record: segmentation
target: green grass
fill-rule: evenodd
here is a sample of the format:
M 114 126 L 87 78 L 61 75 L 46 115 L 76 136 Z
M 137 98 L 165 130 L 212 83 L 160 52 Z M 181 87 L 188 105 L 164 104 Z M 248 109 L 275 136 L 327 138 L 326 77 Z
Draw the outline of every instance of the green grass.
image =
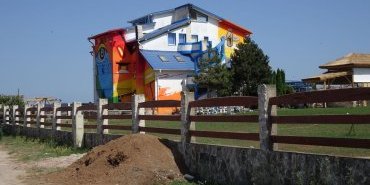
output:
M 78 153 L 83 153 L 87 151 L 87 149 L 76 149 L 72 147 L 68 146 L 61 146 L 50 140 L 44 141 L 37 139 L 28 139 L 24 137 L 16 136 L 5 136 L 1 139 L 0 144 L 8 150 L 10 154 L 15 154 L 18 159 L 25 162 L 30 161 L 35 161 L 50 157 L 67 156 L 71 154 Z

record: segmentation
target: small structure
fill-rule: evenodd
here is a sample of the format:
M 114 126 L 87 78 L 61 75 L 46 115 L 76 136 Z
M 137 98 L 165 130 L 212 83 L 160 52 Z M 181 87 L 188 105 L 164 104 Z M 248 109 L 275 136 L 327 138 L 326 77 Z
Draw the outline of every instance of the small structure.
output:
M 322 69 L 327 69 L 327 71 L 323 74 L 303 79 L 301 80 L 306 83 L 323 84 L 323 89 L 330 89 L 332 85 L 339 85 L 340 88 L 353 87 L 370 87 L 370 54 L 364 54 L 350 53 L 350 54 L 320 66 L 318 66 Z

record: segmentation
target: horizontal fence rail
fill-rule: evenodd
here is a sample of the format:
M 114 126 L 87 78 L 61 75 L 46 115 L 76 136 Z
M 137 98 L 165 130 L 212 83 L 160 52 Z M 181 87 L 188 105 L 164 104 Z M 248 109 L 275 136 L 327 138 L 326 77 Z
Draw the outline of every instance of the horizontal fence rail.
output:
M 269 101 L 269 106 L 276 105 L 288 105 L 312 103 L 335 102 L 366 100 L 370 100 L 370 88 L 350 88 L 348 89 L 337 89 L 333 90 L 317 91 L 298 93 L 290 94 L 282 96 L 270 98 Z M 270 115 L 269 119 L 272 124 L 344 124 L 350 124 L 354 125 L 359 124 L 370 124 L 370 114 L 365 115 L 321 115 L 279 116 L 274 116 Z M 305 145 L 326 146 L 356 148 L 370 148 L 370 139 L 339 138 L 317 137 L 287 136 L 273 135 L 270 140 L 274 143 L 296 144 Z
M 318 137 L 311 137 L 291 136 L 271 136 L 274 143 L 296 144 L 307 145 L 326 146 L 339 147 L 360 148 L 370 148 L 370 139 L 362 139 L 342 138 L 338 138 Z
M 315 123 L 318 124 L 370 124 L 370 115 L 313 115 L 309 116 L 271 116 L 271 120 L 273 123 L 282 124 L 295 124 L 299 123 L 300 124 L 304 123 L 311 124 Z
M 150 101 L 139 103 L 138 108 L 151 108 L 168 107 L 181 107 L 181 101 L 175 100 L 158 100 L 156 101 Z
M 193 108 L 204 107 L 209 107 L 232 106 L 257 107 L 258 103 L 258 97 L 245 96 L 243 97 L 231 97 L 213 98 L 194 101 L 189 102 L 188 113 L 188 118 L 190 122 L 238 122 L 253 123 L 257 123 L 259 118 L 258 115 L 192 115 L 190 110 Z M 205 137 L 216 138 L 229 139 L 248 140 L 259 141 L 259 133 L 243 133 L 231 132 L 209 131 L 205 131 L 189 130 L 189 135 L 195 137 Z
M 276 105 L 285 104 L 289 105 L 300 104 L 310 103 L 331 102 L 338 102 L 351 101 L 366 100 L 370 100 L 370 88 L 350 88 L 348 89 L 339 89 L 320 91 L 303 92 L 299 93 L 290 94 L 277 97 L 270 98 L 269 103 L 271 105 Z
M 110 104 L 106 104 L 102 106 L 103 109 L 114 110 L 130 110 L 132 109 L 131 105 L 132 107 L 131 103 L 108 103 Z
M 175 100 L 158 100 L 156 101 L 152 101 L 142 102 L 138 104 L 138 109 L 143 108 L 165 108 L 163 107 L 172 108 L 176 108 L 181 107 L 181 101 Z M 147 120 L 168 121 L 181 121 L 181 116 L 179 115 L 142 115 L 138 114 L 138 120 Z M 139 131 L 142 132 L 147 132 L 158 133 L 167 134 L 180 135 L 182 130 L 178 129 L 163 128 L 151 127 L 146 127 L 139 126 Z

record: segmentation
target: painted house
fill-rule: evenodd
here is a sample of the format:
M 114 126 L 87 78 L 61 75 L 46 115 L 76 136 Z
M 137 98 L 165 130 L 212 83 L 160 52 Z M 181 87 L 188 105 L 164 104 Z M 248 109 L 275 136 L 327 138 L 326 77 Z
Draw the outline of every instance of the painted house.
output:
M 99 98 L 107 98 L 112 102 L 124 102 L 129 101 L 132 94 L 144 93 L 147 101 L 152 100 L 180 99 L 181 85 L 182 79 L 190 77 L 197 73 L 197 63 L 202 56 L 208 51 L 217 52 L 224 63 L 229 63 L 231 55 L 237 44 L 243 41 L 244 37 L 251 35 L 251 31 L 244 28 L 192 4 L 186 4 L 175 8 L 151 13 L 130 21 L 131 26 L 120 29 L 112 30 L 90 37 L 89 39 L 93 45 L 95 90 L 95 101 Z

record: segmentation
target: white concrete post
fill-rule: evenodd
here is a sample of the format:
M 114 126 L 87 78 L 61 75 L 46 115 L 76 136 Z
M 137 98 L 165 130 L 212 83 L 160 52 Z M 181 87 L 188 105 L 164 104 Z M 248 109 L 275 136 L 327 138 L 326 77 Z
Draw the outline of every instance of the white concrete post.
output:
M 3 111 L 4 119 L 4 124 L 9 124 L 10 119 L 9 114 L 9 106 L 5 105 L 3 108 L 4 113 Z
M 77 111 L 78 107 L 80 107 L 82 104 L 79 102 L 74 102 L 72 106 L 72 131 L 74 147 L 78 147 L 76 148 L 82 147 L 84 131 L 84 119 L 83 115 L 81 111 Z
M 184 149 L 185 149 L 185 145 L 186 143 L 195 142 L 196 138 L 195 137 L 191 137 L 189 133 L 189 130 L 196 130 L 196 127 L 195 122 L 191 122 L 189 118 L 189 116 L 194 114 L 195 110 L 189 108 L 189 102 L 194 101 L 194 93 L 189 91 L 189 90 L 186 85 L 186 81 L 185 78 L 182 82 L 181 102 L 181 110 L 180 108 L 181 116 L 181 140 L 183 148 Z
M 180 109 L 181 115 L 181 141 L 184 149 L 186 143 L 190 143 L 190 141 L 196 142 L 195 141 L 195 137 L 191 137 L 189 133 L 189 130 L 195 130 L 195 122 L 191 122 L 189 118 L 190 115 L 194 114 L 194 110 L 191 110 L 189 107 L 189 103 L 190 101 L 194 101 L 194 93 L 187 91 L 182 91 L 181 94 L 181 111 Z
M 139 120 L 138 117 L 139 115 L 143 115 L 145 114 L 145 110 L 142 108 L 138 108 L 138 104 L 145 101 L 145 96 L 142 94 L 136 94 L 132 96 L 132 133 L 138 133 L 139 131 L 139 127 L 145 127 L 145 120 Z M 145 134 L 145 132 L 141 132 L 139 133 Z
M 273 111 L 272 112 L 272 107 L 273 106 L 269 107 L 269 99 L 275 95 L 276 95 L 276 90 L 275 86 L 272 86 L 263 84 L 263 85 L 258 86 L 258 102 L 259 116 L 260 134 L 259 132 L 260 138 L 260 146 L 261 150 L 268 151 L 272 151 L 273 147 L 273 144 L 271 139 L 272 123 L 270 118 L 270 114 L 271 116 L 273 112 L 276 116 L 276 107 L 274 111 Z
M 41 120 L 40 116 L 42 115 L 41 110 L 42 106 L 43 107 L 39 102 L 37 105 L 36 120 L 36 127 L 39 128 L 43 128 L 44 126 L 43 124 L 41 127 Z
M 108 104 L 108 100 L 106 99 L 100 99 L 98 100 L 97 111 L 97 133 L 100 134 L 108 134 L 109 132 L 109 130 L 107 129 L 103 129 L 103 125 L 108 125 L 108 119 L 103 119 L 103 115 L 108 115 L 108 109 L 103 109 L 103 106 Z
M 13 105 L 12 108 L 12 125 L 15 126 L 16 124 L 16 118 L 17 120 L 16 113 L 16 109 L 18 109 L 18 105 Z
M 24 125 L 23 123 L 24 127 L 30 127 L 30 124 L 28 123 L 31 119 L 28 117 L 26 116 L 30 115 L 30 113 L 27 109 L 30 107 L 26 104 L 24 107 L 24 115 L 23 113 L 24 119 Z
M 1 116 L 0 125 L 3 124 L 4 120 L 4 117 L 3 106 L 1 103 L 0 106 Z
M 60 126 L 57 125 L 61 123 L 61 120 L 56 118 L 58 117 L 56 116 L 61 116 L 61 112 L 56 110 L 58 109 L 57 108 L 61 107 L 61 104 L 58 102 L 54 102 L 53 107 L 53 116 L 52 121 L 53 119 L 52 124 L 52 129 L 53 131 L 60 130 Z

